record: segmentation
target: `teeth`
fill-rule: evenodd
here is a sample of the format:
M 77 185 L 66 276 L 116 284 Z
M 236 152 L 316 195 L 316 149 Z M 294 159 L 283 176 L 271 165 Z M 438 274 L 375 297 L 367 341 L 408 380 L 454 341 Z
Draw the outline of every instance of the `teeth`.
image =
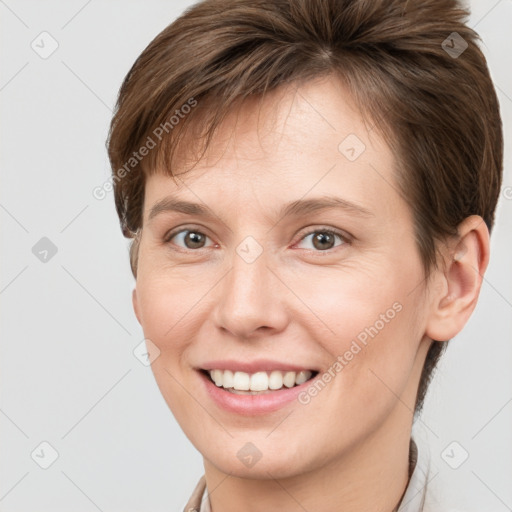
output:
M 272 390 L 278 390 L 284 387 L 290 388 L 302 384 L 311 378 L 313 372 L 309 371 L 301 371 L 297 372 L 289 371 L 285 372 L 279 371 L 266 372 L 262 371 L 251 374 L 239 371 L 234 372 L 227 370 L 214 369 L 209 371 L 211 378 L 218 387 L 222 387 L 236 393 L 237 391 L 246 392 L 249 394 L 257 394 L 257 392 Z
M 278 371 L 272 371 L 269 378 L 269 389 L 276 390 L 282 388 L 283 384 L 283 377 L 282 372 Z
M 266 372 L 258 372 L 251 375 L 250 380 L 250 391 L 261 391 L 268 390 L 268 376 Z
M 250 375 L 244 372 L 238 372 L 238 371 L 234 373 L 233 382 L 233 388 L 239 390 L 249 390 L 250 386 Z M 222 379 L 222 383 L 221 386 L 223 384 L 223 380 Z
M 295 372 L 286 372 L 283 378 L 283 384 L 287 387 L 289 388 L 294 386 L 295 384 Z
M 221 370 L 217 370 L 222 376 L 222 386 L 226 388 L 232 388 L 234 385 L 234 375 L 232 371 L 226 369 L 223 373 Z
M 311 376 L 312 375 L 311 372 L 305 371 L 301 371 L 299 372 L 298 372 L 295 378 L 295 382 L 298 386 L 299 385 L 307 381 Z
M 213 380 L 217 386 L 222 386 L 223 382 L 223 372 L 220 370 L 213 370 L 213 373 L 212 371 L 211 376 Z

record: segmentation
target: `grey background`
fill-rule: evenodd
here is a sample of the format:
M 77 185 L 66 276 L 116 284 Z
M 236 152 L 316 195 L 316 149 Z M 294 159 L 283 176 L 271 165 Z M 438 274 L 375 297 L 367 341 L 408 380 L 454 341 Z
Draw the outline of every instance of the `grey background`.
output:
M 130 306 L 133 281 L 129 268 L 127 242 L 121 235 L 111 194 L 101 201 L 94 198 L 91 191 L 108 180 L 110 171 L 104 145 L 115 97 L 122 79 L 145 46 L 191 2 L 98 0 L 46 1 L 0 0 L 0 52 L 1 148 L 0 231 L 3 253 L 0 267 L 1 335 L 1 384 L 0 427 L 3 451 L 0 460 L 0 510 L 4 512 L 117 511 L 180 511 L 203 471 L 201 457 L 183 434 L 161 396 L 149 367 L 144 366 L 132 353 L 144 338 Z M 471 24 L 480 33 L 501 104 L 506 141 L 504 186 L 492 239 L 492 256 L 477 309 L 463 332 L 452 341 L 428 395 L 424 413 L 415 426 L 427 435 L 435 469 L 431 485 L 438 486 L 446 501 L 466 510 L 503 512 L 512 510 L 512 373 L 510 369 L 512 350 L 512 183 L 511 168 L 512 84 L 511 50 L 512 0 L 473 0 Z M 58 44 L 57 50 L 45 60 L 32 49 L 32 40 L 47 52 L 53 41 L 40 33 L 46 30 Z M 50 462 L 51 452 L 44 440 L 58 452 L 58 459 L 46 470 L 39 466 Z M 450 468 L 462 459 L 466 451 L 470 457 L 457 469 Z M 54 254 L 42 237 L 47 237 L 58 251 Z

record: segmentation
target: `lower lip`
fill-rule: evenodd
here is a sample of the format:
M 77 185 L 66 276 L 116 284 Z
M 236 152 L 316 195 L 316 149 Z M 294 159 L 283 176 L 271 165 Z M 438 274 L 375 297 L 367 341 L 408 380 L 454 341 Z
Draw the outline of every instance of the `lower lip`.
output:
M 227 411 L 248 416 L 253 415 L 264 414 L 279 410 L 291 402 L 297 399 L 297 396 L 313 382 L 316 377 L 292 388 L 282 388 L 281 390 L 273 391 L 256 395 L 244 394 L 236 394 L 217 386 L 202 372 L 198 372 L 204 384 L 207 392 L 216 404 Z

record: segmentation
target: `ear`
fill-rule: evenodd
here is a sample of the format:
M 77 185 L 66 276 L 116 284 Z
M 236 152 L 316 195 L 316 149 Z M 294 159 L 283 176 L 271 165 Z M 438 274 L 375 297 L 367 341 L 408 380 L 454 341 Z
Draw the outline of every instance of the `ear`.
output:
M 461 331 L 475 308 L 478 298 L 484 274 L 488 266 L 490 245 L 488 229 L 483 219 L 479 216 L 474 215 L 465 219 L 458 227 L 458 236 L 454 244 L 450 246 L 444 254 L 445 262 L 444 270 L 438 270 L 433 289 L 430 313 L 425 334 L 431 339 L 441 341 L 448 341 Z
M 138 307 L 138 301 L 136 289 L 135 287 L 132 292 L 132 303 L 135 314 L 140 325 L 141 323 L 141 319 Z

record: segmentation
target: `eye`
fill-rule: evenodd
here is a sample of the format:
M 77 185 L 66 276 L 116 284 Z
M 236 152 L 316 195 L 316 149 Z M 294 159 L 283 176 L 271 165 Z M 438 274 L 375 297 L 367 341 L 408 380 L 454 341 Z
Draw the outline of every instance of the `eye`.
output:
M 179 247 L 186 249 L 200 249 L 205 248 L 205 243 L 208 238 L 205 234 L 200 231 L 196 229 L 184 229 L 170 234 L 165 238 L 165 242 L 168 243 L 174 239 L 181 240 L 182 244 L 176 243 Z
M 324 252 L 344 244 L 348 242 L 346 235 L 328 228 L 319 228 L 308 233 L 301 238 L 299 243 L 304 241 L 311 237 L 310 240 L 314 249 Z M 193 250 L 207 248 L 206 241 L 209 237 L 197 229 L 189 228 L 174 232 L 165 237 L 165 243 L 169 243 L 175 240 L 173 243 L 183 249 Z M 335 244 L 337 237 L 341 243 Z M 309 247 L 298 247 L 307 249 Z M 214 246 L 216 244 L 210 244 Z
M 341 233 L 325 228 L 319 228 L 315 230 L 308 233 L 301 238 L 301 242 L 311 237 L 310 241 L 312 242 L 313 248 L 319 251 L 326 251 L 333 248 L 344 244 L 348 242 L 346 236 Z M 334 246 L 336 237 L 340 239 L 342 242 Z

